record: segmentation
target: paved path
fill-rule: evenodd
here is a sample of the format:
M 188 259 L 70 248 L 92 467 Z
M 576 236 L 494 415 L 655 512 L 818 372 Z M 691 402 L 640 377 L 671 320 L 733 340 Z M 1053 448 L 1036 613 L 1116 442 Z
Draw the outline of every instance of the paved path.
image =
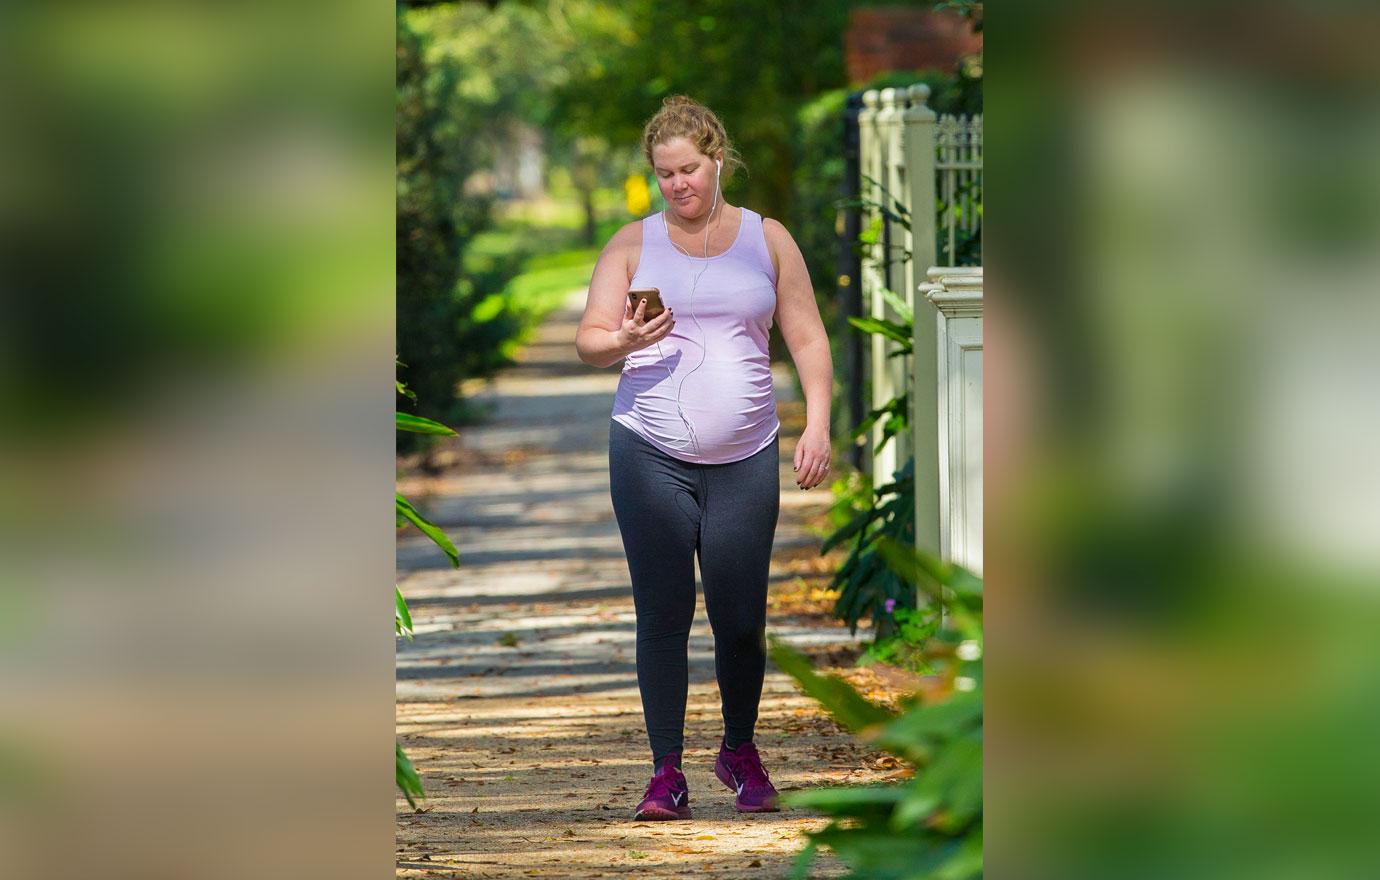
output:
M 651 771 L 635 675 L 634 616 L 627 568 L 608 493 L 607 433 L 619 367 L 599 371 L 577 361 L 572 341 L 585 297 L 581 290 L 546 321 L 519 361 L 477 394 L 493 408 L 490 422 L 467 429 L 441 456 L 441 473 L 403 477 L 399 486 L 459 546 L 462 566 L 452 570 L 431 542 L 410 530 L 397 543 L 398 582 L 412 609 L 417 639 L 398 643 L 397 728 L 428 789 L 427 812 L 415 815 L 399 798 L 398 875 L 490 877 L 678 877 L 689 871 L 708 877 L 784 877 L 802 829 L 822 826 L 821 818 L 797 810 L 747 817 L 732 811 L 730 794 L 711 774 L 721 726 L 711 636 L 701 601 L 691 635 L 685 768 L 696 818 L 691 822 L 635 823 L 628 820 Z M 782 508 L 773 556 L 770 631 L 803 647 L 850 643 L 847 630 L 792 600 L 827 581 L 829 565 L 818 557 L 818 530 L 830 499 L 827 489 L 796 489 L 790 461 L 804 416 L 788 366 L 776 367 L 781 434 Z M 781 674 L 768 668 L 757 740 L 779 789 L 869 778 L 863 753 Z M 826 856 L 814 876 L 838 876 L 842 865 Z

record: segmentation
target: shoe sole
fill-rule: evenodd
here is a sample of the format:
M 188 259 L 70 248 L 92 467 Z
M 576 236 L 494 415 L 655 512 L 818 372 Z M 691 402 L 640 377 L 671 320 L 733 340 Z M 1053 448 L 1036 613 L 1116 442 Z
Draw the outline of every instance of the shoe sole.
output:
M 642 809 L 634 814 L 633 819 L 638 820 L 669 821 L 674 820 L 687 820 L 692 818 L 691 809 L 687 805 L 673 810 L 653 806 Z
M 731 791 L 735 793 L 734 807 L 736 811 L 753 813 L 764 812 L 776 812 L 781 810 L 774 800 L 761 805 L 754 806 L 743 804 L 737 794 L 737 788 L 733 781 L 732 775 L 722 763 L 716 761 L 714 772 L 717 778 Z

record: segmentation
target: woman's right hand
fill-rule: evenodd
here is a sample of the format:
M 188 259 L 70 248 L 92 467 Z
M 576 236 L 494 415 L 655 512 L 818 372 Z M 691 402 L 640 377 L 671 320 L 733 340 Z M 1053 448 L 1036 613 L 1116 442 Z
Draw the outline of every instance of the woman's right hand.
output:
M 639 302 L 634 312 L 631 300 L 626 300 L 622 326 L 619 332 L 620 346 L 628 352 L 636 351 L 654 344 L 669 334 L 675 323 L 673 309 L 667 307 L 657 316 L 649 321 L 643 319 L 647 301 L 644 297 Z

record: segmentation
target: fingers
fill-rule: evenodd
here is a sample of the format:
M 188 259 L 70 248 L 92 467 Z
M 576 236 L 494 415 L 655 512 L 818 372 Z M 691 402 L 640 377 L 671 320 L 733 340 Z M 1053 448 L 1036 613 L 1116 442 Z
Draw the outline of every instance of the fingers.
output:
M 639 299 L 635 310 L 629 315 L 625 308 L 625 319 L 630 316 L 637 326 L 655 326 L 659 320 L 673 318 L 674 313 L 672 308 L 664 308 L 653 318 L 647 320 L 646 315 L 647 298 Z M 628 306 L 631 307 L 631 301 Z
M 819 457 L 810 456 L 805 466 L 797 471 L 799 475 L 797 479 L 798 484 L 801 489 L 809 489 L 819 485 L 825 480 L 829 471 L 829 456 Z
M 654 338 L 659 339 L 669 334 L 675 323 L 673 309 L 666 308 L 659 314 L 645 325 L 645 329 L 651 331 Z
M 630 300 L 624 314 L 631 311 L 631 316 L 625 317 L 624 329 L 638 348 L 654 344 L 669 334 L 675 325 L 674 310 L 669 308 L 664 309 L 655 317 L 649 320 L 644 320 L 647 300 L 645 298 L 638 301 L 635 311 L 632 311 L 632 304 Z
M 825 458 L 817 462 L 814 471 L 814 481 L 813 486 L 820 486 L 825 480 L 829 479 L 829 459 Z

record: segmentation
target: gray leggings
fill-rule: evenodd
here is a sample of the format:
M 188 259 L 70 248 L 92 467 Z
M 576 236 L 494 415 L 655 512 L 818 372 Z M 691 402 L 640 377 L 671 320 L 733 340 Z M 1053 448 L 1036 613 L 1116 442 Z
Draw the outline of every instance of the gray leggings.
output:
M 720 465 L 691 464 L 666 454 L 622 424 L 610 420 L 610 491 L 628 562 L 636 611 L 636 653 L 638 680 L 654 764 L 669 754 L 682 752 L 688 683 L 687 643 L 696 605 L 694 558 L 698 554 L 707 615 L 714 635 L 715 665 L 727 743 L 730 749 L 753 738 L 765 671 L 765 615 L 770 558 L 779 510 L 779 437 L 747 459 Z

